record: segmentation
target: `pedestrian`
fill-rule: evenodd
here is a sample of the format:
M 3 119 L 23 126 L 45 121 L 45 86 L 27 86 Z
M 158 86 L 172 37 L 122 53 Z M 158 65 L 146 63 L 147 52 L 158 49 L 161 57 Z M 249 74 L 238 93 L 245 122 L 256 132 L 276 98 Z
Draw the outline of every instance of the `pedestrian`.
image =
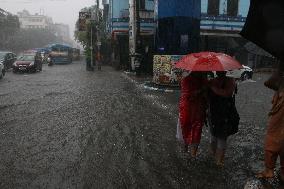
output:
M 209 85 L 210 89 L 209 96 L 209 119 L 208 117 L 210 127 L 211 137 L 210 146 L 210 150 L 212 154 L 215 158 L 216 164 L 219 166 L 223 166 L 224 164 L 225 153 L 227 145 L 227 137 L 237 132 L 238 128 L 239 120 L 239 116 L 236 109 L 233 95 L 234 95 L 236 88 L 236 84 L 234 78 L 227 77 L 225 71 L 216 71 L 217 77 L 209 81 Z
M 257 174 L 257 177 L 262 178 L 270 178 L 274 177 L 274 171 L 276 164 L 278 156 L 280 157 L 280 178 L 283 183 L 284 181 L 284 73 L 279 71 L 274 74 L 269 80 L 265 82 L 265 86 L 275 91 L 272 101 L 272 108 L 269 113 L 269 117 L 268 126 L 265 138 L 265 144 L 264 148 L 265 154 L 265 169 L 261 172 Z
M 96 57 L 97 67 L 98 65 L 98 70 L 101 70 L 102 60 L 102 56 L 100 52 L 97 52 Z
M 183 140 L 185 147 L 186 153 L 190 148 L 191 156 L 195 158 L 197 154 L 198 147 L 200 143 L 201 138 L 202 128 L 204 124 L 206 116 L 206 98 L 204 90 L 204 87 L 207 83 L 207 79 L 202 72 L 191 72 L 188 76 L 184 77 L 181 81 L 181 94 L 179 106 L 179 121 L 182 132 Z

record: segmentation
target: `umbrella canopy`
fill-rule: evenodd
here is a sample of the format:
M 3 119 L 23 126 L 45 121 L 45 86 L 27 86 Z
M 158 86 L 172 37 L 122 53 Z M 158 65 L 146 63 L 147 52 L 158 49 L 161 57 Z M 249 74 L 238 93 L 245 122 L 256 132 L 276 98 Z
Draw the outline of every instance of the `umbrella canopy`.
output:
M 251 0 L 250 7 L 246 22 L 240 34 L 245 38 L 251 41 L 271 54 L 279 59 L 284 62 L 284 0 Z
M 193 53 L 185 56 L 181 59 L 175 64 L 175 67 L 178 68 L 190 71 L 225 71 L 238 69 L 242 68 L 242 66 L 237 60 L 232 57 L 228 55 L 223 53 L 207 52 L 201 52 L 199 53 Z

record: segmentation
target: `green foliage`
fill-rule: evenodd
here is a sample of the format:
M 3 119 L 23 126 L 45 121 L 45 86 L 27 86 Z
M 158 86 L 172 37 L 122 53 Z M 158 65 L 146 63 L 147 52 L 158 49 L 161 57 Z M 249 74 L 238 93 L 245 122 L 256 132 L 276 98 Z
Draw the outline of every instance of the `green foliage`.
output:
M 93 32 L 92 38 L 93 40 L 93 44 L 97 44 L 96 43 L 97 39 L 96 31 L 99 30 L 101 39 L 100 40 L 102 44 L 102 50 L 106 48 L 103 47 L 107 44 L 109 44 L 109 40 L 106 33 L 105 28 L 106 25 L 102 17 L 102 11 L 103 10 L 99 9 L 99 19 L 96 19 L 100 21 L 86 21 L 87 31 L 79 31 L 79 19 L 76 23 L 76 30 L 74 33 L 75 40 L 82 44 L 86 52 L 90 52 L 91 40 L 91 28 Z M 86 11 L 93 12 L 94 15 L 97 15 L 96 10 L 96 6 L 93 6 L 82 9 L 81 11 Z M 86 53 L 86 56 L 90 55 L 92 53 Z M 94 50 L 96 50 L 96 46 L 94 45 Z
M 0 49 L 5 49 L 5 48 L 13 38 L 18 31 L 19 31 L 20 25 L 18 17 L 10 14 L 6 15 L 8 16 L 4 15 L 0 15 Z
M 7 47 L 7 49 L 10 49 L 16 52 L 18 52 L 29 49 L 43 47 L 47 45 L 48 44 L 58 42 L 58 43 L 62 42 L 62 40 L 54 35 L 54 32 L 50 31 L 52 30 L 44 29 L 20 29 L 14 36 L 9 43 Z

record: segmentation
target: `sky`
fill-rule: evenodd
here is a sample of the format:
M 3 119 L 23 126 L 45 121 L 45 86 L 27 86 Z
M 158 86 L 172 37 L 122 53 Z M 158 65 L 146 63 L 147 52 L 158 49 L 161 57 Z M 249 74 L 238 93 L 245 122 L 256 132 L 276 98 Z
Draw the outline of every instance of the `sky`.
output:
M 52 17 L 54 23 L 61 23 L 68 24 L 70 28 L 70 34 L 71 38 L 73 38 L 73 34 L 75 27 L 76 20 L 78 19 L 79 12 L 82 8 L 87 7 L 88 7 L 95 4 L 97 0 L 0 0 L 0 8 L 1 8 L 11 13 L 15 14 L 20 11 L 24 9 L 28 10 L 31 14 L 39 13 L 44 11 L 44 15 L 46 15 L 50 17 Z

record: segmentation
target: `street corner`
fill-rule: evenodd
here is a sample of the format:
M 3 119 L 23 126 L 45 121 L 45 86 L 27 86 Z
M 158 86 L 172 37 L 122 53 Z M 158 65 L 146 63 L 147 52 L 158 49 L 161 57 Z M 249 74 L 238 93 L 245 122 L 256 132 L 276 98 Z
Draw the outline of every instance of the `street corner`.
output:
M 149 91 L 156 91 L 160 92 L 171 93 L 178 92 L 180 89 L 181 88 L 177 85 L 160 85 L 153 82 L 153 78 L 154 77 L 145 75 L 137 76 L 135 72 L 129 72 L 125 71 L 124 70 L 123 75 L 125 78 L 133 83 L 135 83 L 135 85 L 141 89 Z

